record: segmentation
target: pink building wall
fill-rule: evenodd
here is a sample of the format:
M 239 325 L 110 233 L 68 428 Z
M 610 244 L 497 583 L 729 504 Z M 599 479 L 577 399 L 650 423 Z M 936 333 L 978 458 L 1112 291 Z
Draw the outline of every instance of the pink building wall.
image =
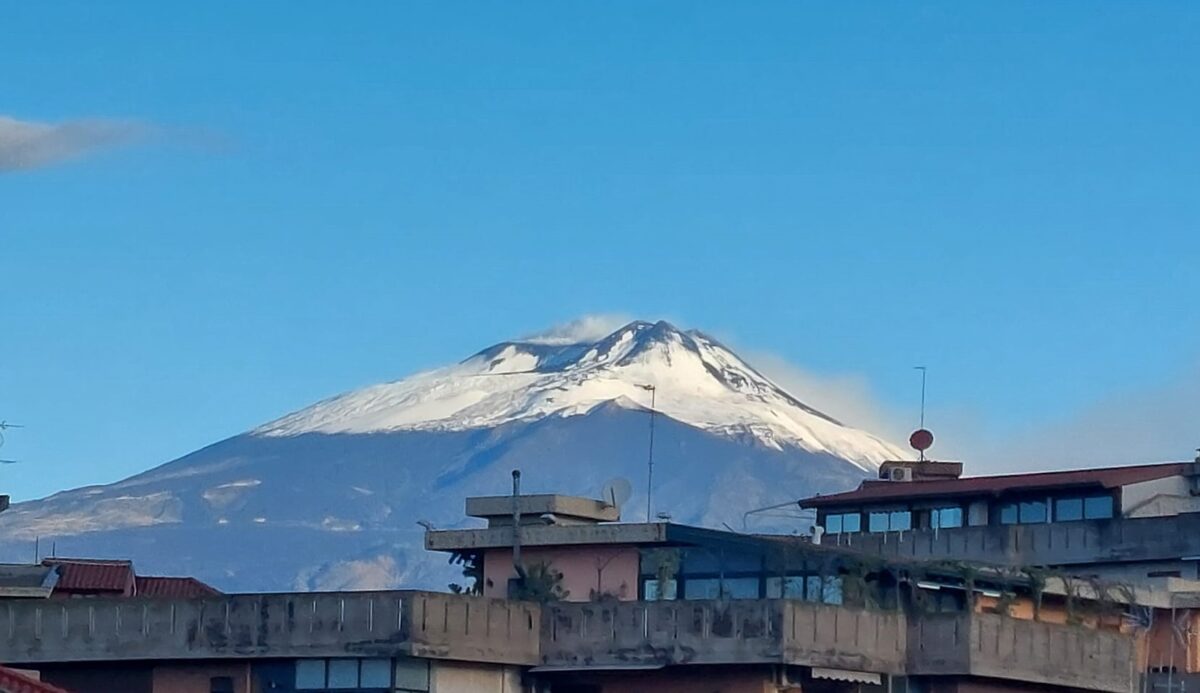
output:
M 594 592 L 612 595 L 623 601 L 635 601 L 638 596 L 639 551 L 635 546 L 577 546 L 560 548 L 534 547 L 522 548 L 522 563 L 528 566 L 544 562 L 563 574 L 562 587 L 568 591 L 567 601 L 588 601 Z M 485 552 L 483 559 L 484 581 L 483 595 L 498 598 L 506 597 L 508 580 L 515 577 L 511 549 L 493 549 Z

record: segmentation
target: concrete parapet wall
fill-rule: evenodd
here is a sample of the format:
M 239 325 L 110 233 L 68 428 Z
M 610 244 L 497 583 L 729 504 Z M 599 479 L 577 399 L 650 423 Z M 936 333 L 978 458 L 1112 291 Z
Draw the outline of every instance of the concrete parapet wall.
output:
M 912 621 L 909 634 L 908 673 L 916 675 L 968 675 L 1117 693 L 1125 693 L 1135 690 L 1136 677 L 1133 642 L 1128 636 L 1079 627 L 1049 624 L 1010 618 L 991 614 L 931 614 Z
M 908 631 L 904 613 L 875 611 L 803 602 L 785 602 L 785 663 L 860 670 L 892 674 L 901 674 L 905 671 Z
M 236 595 L 194 600 L 136 599 L 10 600 L 0 603 L 0 661 L 15 663 L 281 657 L 394 656 L 419 652 L 421 656 L 487 662 L 529 663 L 537 659 L 537 616 L 528 605 L 481 598 L 422 592 L 349 592 L 337 593 Z
M 1200 512 L 1176 516 L 1000 526 L 982 526 L 876 534 L 836 535 L 828 537 L 825 542 L 884 557 L 908 560 L 964 560 L 1017 566 L 1032 565 L 1077 565 L 1102 562 L 1177 560 L 1180 556 L 1200 556 Z

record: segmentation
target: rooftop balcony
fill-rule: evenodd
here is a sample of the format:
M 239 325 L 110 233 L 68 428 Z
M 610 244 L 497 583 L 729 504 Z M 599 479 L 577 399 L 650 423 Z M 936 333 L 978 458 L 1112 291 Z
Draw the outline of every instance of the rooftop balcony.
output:
M 927 560 L 949 559 L 1013 565 L 1077 565 L 1095 563 L 1170 560 L 1200 555 L 1200 512 L 1173 516 L 998 526 L 976 526 L 950 529 L 826 536 L 824 543 L 846 547 L 888 558 Z
M 1042 685 L 1122 693 L 1134 690 L 1134 646 L 1131 637 L 1079 627 L 1040 623 L 987 614 L 930 614 L 907 619 L 903 614 L 782 600 L 755 601 L 633 602 L 557 604 L 543 608 L 540 665 L 546 669 L 653 668 L 685 664 L 776 664 L 836 669 L 892 675 L 969 676 L 1030 682 Z
M 648 668 L 693 664 L 778 664 L 890 675 L 977 676 L 1117 692 L 1131 691 L 1135 654 L 1131 637 L 1078 627 L 1044 624 L 991 615 L 937 614 L 912 617 L 905 614 L 787 600 L 731 600 L 533 604 L 438 593 L 403 591 L 334 593 L 238 595 L 199 599 L 13 599 L 0 601 L 0 661 L 18 666 L 89 661 L 277 659 L 309 657 L 417 657 L 580 670 Z
M 554 604 L 543 608 L 541 664 L 547 667 L 580 668 L 614 666 L 662 666 L 680 664 L 772 663 L 844 668 L 883 673 L 900 673 L 904 670 L 906 626 L 903 615 L 784 600 L 682 601 Z
M 206 599 L 114 599 L 6 600 L 0 603 L 0 661 L 10 664 L 138 660 L 190 660 L 268 657 L 411 656 L 527 665 L 537 662 L 539 619 L 537 605 L 437 593 L 405 591 L 290 594 L 233 595 Z
M 1133 640 L 1128 636 L 1078 627 L 1048 624 L 988 614 L 930 614 L 911 621 L 908 636 L 908 673 L 914 675 L 967 675 L 1117 693 L 1134 691 L 1137 678 Z

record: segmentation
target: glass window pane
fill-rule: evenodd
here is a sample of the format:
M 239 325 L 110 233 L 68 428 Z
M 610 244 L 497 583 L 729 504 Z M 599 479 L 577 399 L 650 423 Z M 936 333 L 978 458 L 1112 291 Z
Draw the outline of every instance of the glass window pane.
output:
M 796 576 L 782 577 L 768 577 L 766 580 L 766 594 L 767 598 L 804 599 L 804 578 Z
M 358 659 L 335 659 L 328 662 L 328 688 L 333 689 L 352 689 L 358 687 Z
M 889 525 L 889 513 L 885 512 L 872 512 L 869 516 L 869 521 L 868 528 L 870 532 L 875 533 L 884 532 L 888 531 Z
M 363 659 L 361 663 L 360 688 L 377 688 L 390 689 L 392 685 L 392 664 L 390 659 Z
M 720 595 L 720 583 L 718 579 L 714 578 L 706 578 L 704 579 L 688 579 L 684 581 L 684 599 L 694 600 L 699 599 L 717 599 Z
M 889 522 L 890 529 L 893 531 L 905 531 L 911 529 L 911 513 L 908 511 L 894 511 L 890 513 Z
M 809 576 L 806 581 L 806 588 L 804 596 L 804 600 L 818 603 L 823 601 L 822 581 L 820 576 Z
M 325 685 L 325 674 L 326 670 L 325 661 L 320 659 L 302 659 L 295 662 L 295 685 L 297 690 L 323 689 Z
M 1111 496 L 1100 496 L 1088 498 L 1084 500 L 1084 515 L 1086 519 L 1108 519 L 1114 517 L 1114 511 L 1113 500 Z
M 1060 499 L 1056 501 L 1054 519 L 1056 521 L 1074 521 L 1083 519 L 1083 500 L 1079 498 L 1071 498 L 1069 499 Z
M 827 604 L 840 605 L 843 603 L 843 585 L 841 577 L 829 577 L 824 580 L 822 595 L 822 601 Z
M 677 583 L 675 579 L 670 579 L 665 582 L 665 586 L 657 579 L 646 579 L 643 584 L 643 589 L 644 599 L 648 601 L 667 600 L 673 600 L 677 598 Z
M 755 577 L 726 579 L 724 583 L 724 596 L 733 599 L 758 599 L 760 595 L 759 586 L 759 579 Z
M 843 532 L 850 533 L 860 532 L 862 528 L 861 525 L 861 513 L 848 513 L 842 515 Z
M 1043 523 L 1047 521 L 1047 504 L 1043 501 L 1026 501 L 1019 504 L 1019 522 L 1024 524 L 1035 523 Z
M 395 685 L 397 689 L 408 691 L 429 691 L 429 668 L 427 660 L 416 658 L 397 658 L 395 665 Z
M 825 521 L 825 529 L 827 533 L 835 534 L 843 532 L 842 514 L 835 514 L 826 516 Z
M 963 526 L 963 513 L 961 507 L 949 507 L 945 508 L 935 509 L 931 514 L 931 525 L 935 528 L 954 528 Z
M 1018 509 L 1016 504 L 1012 503 L 1006 503 L 1000 507 L 1000 522 L 1007 525 L 1016 524 L 1018 520 Z

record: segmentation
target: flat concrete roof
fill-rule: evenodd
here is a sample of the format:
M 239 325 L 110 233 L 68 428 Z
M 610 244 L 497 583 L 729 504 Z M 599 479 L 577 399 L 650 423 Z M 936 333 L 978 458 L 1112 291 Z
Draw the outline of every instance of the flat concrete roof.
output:
M 554 494 L 518 495 L 517 502 L 518 513 L 523 516 L 549 514 L 598 522 L 614 522 L 620 519 L 619 508 L 594 499 Z M 513 510 L 513 496 L 488 496 L 486 497 L 471 497 L 466 499 L 466 512 L 468 516 L 500 520 L 507 520 L 511 518 Z
M 522 526 L 520 530 L 520 542 L 522 546 L 608 545 L 615 544 L 658 544 L 667 542 L 667 523 L 613 523 L 615 524 Z M 512 525 L 474 529 L 427 531 L 425 537 L 425 546 L 427 550 L 448 551 L 512 547 L 513 543 L 513 530 Z

